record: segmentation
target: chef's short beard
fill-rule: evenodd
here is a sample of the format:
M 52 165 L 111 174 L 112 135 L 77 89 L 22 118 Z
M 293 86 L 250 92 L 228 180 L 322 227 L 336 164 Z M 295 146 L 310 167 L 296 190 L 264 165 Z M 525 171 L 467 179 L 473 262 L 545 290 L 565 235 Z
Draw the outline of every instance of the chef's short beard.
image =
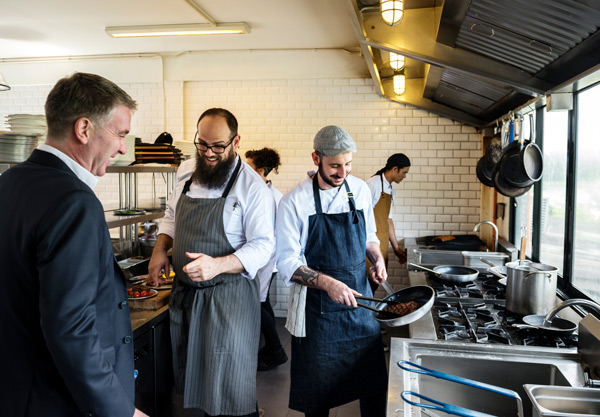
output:
M 228 174 L 235 160 L 236 156 L 236 152 L 232 152 L 224 158 L 220 160 L 216 165 L 211 165 L 207 164 L 203 156 L 197 154 L 195 170 L 192 175 L 192 182 L 209 189 L 219 189 L 225 184 L 228 179 Z
M 336 184 L 331 180 L 329 176 L 326 175 L 323 168 L 322 162 L 320 160 L 318 167 L 318 171 L 320 176 L 322 180 L 330 186 L 335 188 L 340 186 L 344 183 L 340 184 Z M 350 173 L 349 171 L 348 174 Z

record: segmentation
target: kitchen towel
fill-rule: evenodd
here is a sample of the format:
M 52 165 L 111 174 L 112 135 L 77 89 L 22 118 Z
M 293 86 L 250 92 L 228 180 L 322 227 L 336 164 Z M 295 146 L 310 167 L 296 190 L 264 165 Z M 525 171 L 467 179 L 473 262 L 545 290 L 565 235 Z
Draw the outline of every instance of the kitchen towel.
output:
M 306 337 L 305 322 L 305 311 L 306 305 L 307 287 L 297 283 L 294 283 L 293 285 L 289 302 L 285 327 L 294 337 Z

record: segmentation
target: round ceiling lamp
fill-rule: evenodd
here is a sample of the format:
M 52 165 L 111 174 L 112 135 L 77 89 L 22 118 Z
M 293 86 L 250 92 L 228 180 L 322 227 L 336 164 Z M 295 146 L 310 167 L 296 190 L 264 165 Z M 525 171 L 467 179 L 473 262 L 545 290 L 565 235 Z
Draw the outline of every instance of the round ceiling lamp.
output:
M 406 82 L 405 75 L 403 74 L 397 74 L 393 76 L 393 81 L 394 93 L 397 95 L 401 95 L 405 93 Z
M 397 54 L 393 52 L 389 52 L 390 62 L 390 66 L 393 70 L 398 71 L 405 67 L 405 57 L 402 55 Z
M 384 22 L 391 26 L 394 26 L 398 24 L 402 21 L 404 12 L 403 11 L 403 0 L 381 0 L 380 6 L 382 18 Z

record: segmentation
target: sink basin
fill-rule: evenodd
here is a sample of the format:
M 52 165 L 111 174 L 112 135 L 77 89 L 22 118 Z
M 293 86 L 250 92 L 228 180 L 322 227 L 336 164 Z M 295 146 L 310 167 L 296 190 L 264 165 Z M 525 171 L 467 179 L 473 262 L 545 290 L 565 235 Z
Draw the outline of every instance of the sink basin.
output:
M 484 259 L 492 263 L 497 266 L 505 265 L 509 261 L 509 256 L 502 252 L 466 251 L 441 250 L 431 249 L 416 248 L 413 250 L 414 256 L 414 262 L 426 266 L 449 265 L 462 265 L 474 268 L 481 272 L 486 272 L 490 266 L 480 259 Z
M 519 394 L 523 402 L 523 410 L 526 417 L 532 417 L 532 404 L 523 387 L 524 383 L 551 386 L 580 387 L 584 385 L 584 373 L 576 349 L 567 349 L 489 344 L 466 343 L 443 341 L 429 341 L 397 338 L 392 340 L 390 363 L 390 379 L 388 412 L 390 416 L 419 415 L 419 408 L 404 402 L 400 396 L 401 391 L 409 390 L 439 401 L 498 416 L 513 417 L 517 415 L 517 401 L 498 394 L 432 377 L 404 371 L 395 364 L 400 360 L 406 360 L 434 370 L 513 390 Z
M 532 412 L 534 417 L 588 417 L 600 415 L 600 390 L 592 388 L 583 388 L 531 385 L 527 384 L 525 388 L 528 395 L 533 404 Z

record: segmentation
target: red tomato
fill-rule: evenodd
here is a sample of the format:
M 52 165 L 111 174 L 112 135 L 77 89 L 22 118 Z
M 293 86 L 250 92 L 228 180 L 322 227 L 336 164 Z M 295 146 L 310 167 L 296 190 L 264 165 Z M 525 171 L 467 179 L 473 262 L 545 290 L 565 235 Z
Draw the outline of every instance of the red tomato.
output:
M 148 291 L 142 290 L 144 291 L 141 291 L 140 295 L 143 297 L 145 297 L 149 295 L 147 292 Z
M 139 298 L 141 296 L 140 292 L 137 291 L 133 293 L 134 298 Z
M 130 287 L 127 291 L 129 295 L 133 295 L 133 291 Z

